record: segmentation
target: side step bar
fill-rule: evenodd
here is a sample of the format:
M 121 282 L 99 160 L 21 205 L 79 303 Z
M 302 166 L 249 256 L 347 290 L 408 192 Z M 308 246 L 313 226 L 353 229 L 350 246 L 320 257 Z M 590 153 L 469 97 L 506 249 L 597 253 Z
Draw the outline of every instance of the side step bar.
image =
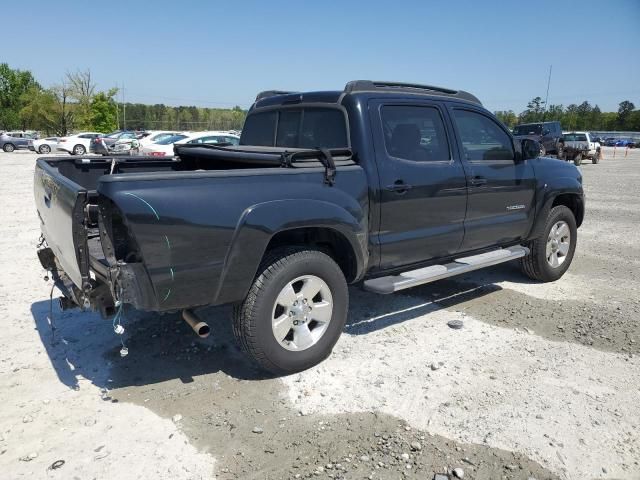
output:
M 529 254 L 529 249 L 523 246 L 513 246 L 504 249 L 500 249 L 477 255 L 459 258 L 450 263 L 442 265 L 435 265 L 401 273 L 401 274 L 376 278 L 364 282 L 364 288 L 369 291 L 381 294 L 390 294 L 408 288 L 476 270 L 523 257 Z

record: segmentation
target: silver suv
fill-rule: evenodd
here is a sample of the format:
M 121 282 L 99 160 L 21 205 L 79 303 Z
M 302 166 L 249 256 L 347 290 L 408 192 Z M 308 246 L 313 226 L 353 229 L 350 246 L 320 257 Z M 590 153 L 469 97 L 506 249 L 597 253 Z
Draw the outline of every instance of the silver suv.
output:
M 38 138 L 36 134 L 25 132 L 4 132 L 0 134 L 0 148 L 6 152 L 12 152 L 16 149 L 28 149 L 32 145 L 34 138 Z

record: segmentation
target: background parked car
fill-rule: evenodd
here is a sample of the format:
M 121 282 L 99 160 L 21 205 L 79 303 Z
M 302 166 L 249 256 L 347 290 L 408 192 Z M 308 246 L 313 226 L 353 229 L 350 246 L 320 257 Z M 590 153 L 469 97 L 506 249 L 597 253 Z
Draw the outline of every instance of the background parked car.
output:
M 41 154 L 47 154 L 57 149 L 58 141 L 59 141 L 58 137 L 48 137 L 43 139 L 33 140 L 32 144 L 28 147 L 30 151 L 31 150 Z
M 118 141 L 127 140 L 133 140 L 138 138 L 138 134 L 133 131 L 117 131 L 106 135 L 101 135 L 93 139 L 90 144 L 89 150 L 90 152 L 104 155 L 108 155 L 113 147 Z
M 636 144 L 634 140 L 630 138 L 623 138 L 621 139 L 617 139 L 614 145 L 618 147 L 624 147 L 635 148 Z
M 607 146 L 615 146 L 617 139 L 612 137 L 608 137 L 604 139 L 604 145 Z
M 180 134 L 180 132 L 174 131 L 146 131 L 146 136 L 140 139 L 139 139 L 141 147 L 145 147 L 149 145 L 173 136 Z
M 144 156 L 167 156 L 173 154 L 173 144 L 179 141 L 190 138 L 191 132 L 183 132 L 183 133 L 171 136 L 164 139 L 148 145 L 140 149 L 140 154 Z
M 0 147 L 6 152 L 12 152 L 17 149 L 28 149 L 33 141 L 34 137 L 37 138 L 36 134 L 25 132 L 7 132 L 0 134 Z
M 573 161 L 576 166 L 581 165 L 583 159 L 590 159 L 595 164 L 599 163 L 601 156 L 601 146 L 599 142 L 594 141 L 589 132 L 563 132 L 564 144 L 564 159 Z
M 552 153 L 557 154 L 560 158 L 563 153 L 563 146 L 562 131 L 560 122 L 556 121 L 542 122 L 518 125 L 514 127 L 513 133 L 516 140 L 531 139 L 540 143 L 541 147 L 540 156 Z
M 83 155 L 88 152 L 91 140 L 101 135 L 101 133 L 95 132 L 84 132 L 73 135 L 60 138 L 57 146 L 57 150 L 65 151 L 73 155 Z
M 174 144 L 183 144 L 187 143 L 192 144 L 196 143 L 205 144 L 227 144 L 238 145 L 240 137 L 227 131 L 210 131 L 208 132 L 197 132 L 188 134 L 178 135 L 156 143 L 143 148 L 142 154 L 148 156 L 169 156 L 173 155 L 173 150 Z

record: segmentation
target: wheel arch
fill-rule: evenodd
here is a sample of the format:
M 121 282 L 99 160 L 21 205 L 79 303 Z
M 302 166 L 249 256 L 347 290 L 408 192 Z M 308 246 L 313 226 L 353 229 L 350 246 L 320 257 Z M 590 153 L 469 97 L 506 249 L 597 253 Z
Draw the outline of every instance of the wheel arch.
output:
M 545 198 L 537 212 L 535 221 L 527 240 L 533 240 L 542 234 L 548 215 L 552 208 L 559 205 L 563 205 L 569 208 L 573 213 L 576 220 L 577 227 L 580 227 L 583 221 L 585 212 L 584 197 L 581 191 L 573 190 L 557 192 L 555 195 L 550 195 Z
M 577 227 L 580 227 L 583 221 L 585 211 L 584 207 L 584 203 L 581 196 L 577 194 L 573 193 L 565 193 L 555 196 L 551 204 L 551 208 L 559 205 L 563 205 L 570 209 L 574 215 L 576 222 Z
M 257 273 L 258 267 L 269 250 L 284 246 L 305 246 L 325 252 L 333 258 L 342 270 L 348 282 L 354 282 L 362 278 L 367 266 L 367 252 L 368 230 L 367 217 L 362 210 L 349 210 L 342 206 L 321 200 L 296 200 L 292 199 L 267 202 L 250 207 L 244 211 L 236 227 L 225 259 L 214 300 L 216 304 L 240 301 L 247 293 Z

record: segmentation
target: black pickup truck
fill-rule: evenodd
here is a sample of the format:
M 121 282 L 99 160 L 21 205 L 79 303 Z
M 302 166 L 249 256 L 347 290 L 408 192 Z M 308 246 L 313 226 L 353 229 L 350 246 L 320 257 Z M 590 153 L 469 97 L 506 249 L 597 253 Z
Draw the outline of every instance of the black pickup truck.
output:
M 243 349 L 264 368 L 280 374 L 308 369 L 329 355 L 342 330 L 348 313 L 348 284 L 360 284 L 367 290 L 385 294 L 518 258 L 526 275 L 541 282 L 559 279 L 570 265 L 585 209 L 581 174 L 574 165 L 539 156 L 539 144 L 529 139 L 516 142 L 508 130 L 470 93 L 438 87 L 388 82 L 352 81 L 343 90 L 302 93 L 272 91 L 260 93 L 248 114 L 239 146 L 192 145 L 176 146 L 174 157 L 164 159 L 128 157 L 39 158 L 34 179 L 35 200 L 44 238 L 38 257 L 62 291 L 61 306 L 99 309 L 105 317 L 113 315 L 126 304 L 141 310 L 159 312 L 181 311 L 192 326 L 196 306 L 234 304 L 233 329 Z

